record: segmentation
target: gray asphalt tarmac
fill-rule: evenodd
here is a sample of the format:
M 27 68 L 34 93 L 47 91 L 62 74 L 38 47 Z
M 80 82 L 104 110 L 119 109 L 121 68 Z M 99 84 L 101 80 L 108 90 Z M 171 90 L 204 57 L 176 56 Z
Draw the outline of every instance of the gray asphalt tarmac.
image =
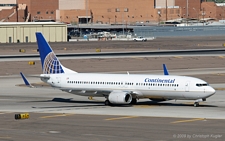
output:
M 118 59 L 78 59 L 74 60 L 68 59 L 61 61 L 63 65 L 79 72 L 99 72 L 126 73 L 127 70 L 133 73 L 147 73 L 162 74 L 162 64 L 166 63 L 168 68 L 172 74 L 183 75 L 188 75 L 198 77 L 207 81 L 217 90 L 216 94 L 209 98 L 206 102 L 200 103 L 201 106 L 197 108 L 193 107 L 193 101 L 167 101 L 160 103 L 154 103 L 147 99 L 139 100 L 137 105 L 131 106 L 120 106 L 108 107 L 104 106 L 104 98 L 97 98 L 91 99 L 62 92 L 48 87 L 31 89 L 19 85 L 23 83 L 22 79 L 17 75 L 21 71 L 28 75 L 35 75 L 41 73 L 41 66 L 38 60 L 35 65 L 28 65 L 28 61 L 4 62 L 0 62 L 0 85 L 0 140 L 7 141 L 28 141 L 32 140 L 37 141 L 42 140 L 55 141 L 68 140 L 87 141 L 92 140 L 109 141 L 120 140 L 135 141 L 139 140 L 164 141 L 173 141 L 188 140 L 201 141 L 203 140 L 212 141 L 218 140 L 225 141 L 225 111 L 225 97 L 224 93 L 225 87 L 224 81 L 225 67 L 225 63 L 224 56 L 185 57 L 175 56 L 166 58 L 158 57 L 153 58 L 141 57 Z M 89 43 L 81 42 L 74 44 L 69 42 L 66 51 L 61 43 L 57 44 L 51 43 L 56 46 L 57 52 L 78 51 L 82 52 L 95 51 L 96 47 L 101 46 L 103 51 L 116 50 L 136 50 L 140 46 L 140 50 L 164 48 L 165 49 L 173 49 L 180 48 L 184 49 L 197 48 L 210 48 L 221 47 L 223 41 L 223 37 L 201 37 L 197 38 L 161 39 L 146 43 L 120 42 Z M 18 45 L 4 45 L 0 44 L 1 52 L 5 49 L 4 55 L 6 52 L 17 53 Z M 36 44 L 19 44 L 21 48 L 26 48 L 26 53 L 35 52 Z M 23 120 L 15 120 L 13 115 L 26 112 L 30 113 L 30 118 Z M 40 83 L 40 79 L 28 77 L 31 83 Z M 79 44 L 79 47 L 73 47 Z
M 13 117 L 14 116 L 11 112 L 10 114 L 4 114 L 0 121 L 1 127 L 0 140 L 11 141 L 15 140 L 16 141 L 38 141 L 42 140 L 46 141 L 63 141 L 61 140 L 70 141 L 88 141 L 92 140 L 105 141 L 151 141 L 182 141 L 180 140 L 188 141 L 192 140 L 197 141 L 207 140 L 208 141 L 223 141 L 225 137 L 224 128 L 225 120 L 200 119 L 202 118 L 193 119 L 173 118 L 165 118 L 143 117 L 121 116 L 107 116 L 89 115 L 67 114 L 44 114 L 30 113 L 30 119 L 26 120 L 14 120 Z
M 104 106 L 104 98 L 96 98 L 89 100 L 88 98 L 69 94 L 61 91 L 46 87 L 42 89 L 40 88 L 29 88 L 16 85 L 23 83 L 20 77 L 1 77 L 0 80 L 1 85 L 0 106 L 0 140 L 13 141 L 28 141 L 31 139 L 35 141 L 42 140 L 54 141 L 65 140 L 81 140 L 85 141 L 92 140 L 107 140 L 111 141 L 116 140 L 146 140 L 167 141 L 194 140 L 198 141 L 205 140 L 224 140 L 225 134 L 224 126 L 225 124 L 225 115 L 224 111 L 225 105 L 225 96 L 223 90 L 218 90 L 216 94 L 200 104 L 201 106 L 197 108 L 193 106 L 193 101 L 168 101 L 160 103 L 154 103 L 147 99 L 139 100 L 137 105 L 131 106 L 118 106 L 110 107 Z M 30 119 L 18 120 L 14 120 L 14 115 L 20 113 L 30 113 Z M 212 84 L 213 87 L 217 89 L 225 89 L 225 84 Z M 35 78 L 28 78 L 32 82 L 39 83 L 39 79 Z

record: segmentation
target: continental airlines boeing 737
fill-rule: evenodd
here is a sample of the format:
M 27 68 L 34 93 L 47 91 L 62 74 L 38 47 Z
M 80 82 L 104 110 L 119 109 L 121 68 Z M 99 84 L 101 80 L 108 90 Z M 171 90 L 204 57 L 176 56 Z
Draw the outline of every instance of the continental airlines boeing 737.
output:
M 170 75 L 166 72 L 167 75 L 160 75 L 138 74 L 108 74 L 86 73 L 78 73 L 67 68 L 62 65 L 50 46 L 41 33 L 37 32 L 36 34 L 37 42 L 41 60 L 42 66 L 43 74 L 40 75 L 41 80 L 49 84 L 53 87 L 69 93 L 83 96 L 100 97 L 106 97 L 105 105 L 120 104 L 135 104 L 139 98 L 140 99 L 147 98 L 154 101 L 177 100 L 191 100 L 195 101 L 194 106 L 199 106 L 199 101 L 206 101 L 206 97 L 207 98 L 215 94 L 215 90 L 204 81 L 200 79 L 192 77 Z M 30 85 L 27 81 L 26 84 Z

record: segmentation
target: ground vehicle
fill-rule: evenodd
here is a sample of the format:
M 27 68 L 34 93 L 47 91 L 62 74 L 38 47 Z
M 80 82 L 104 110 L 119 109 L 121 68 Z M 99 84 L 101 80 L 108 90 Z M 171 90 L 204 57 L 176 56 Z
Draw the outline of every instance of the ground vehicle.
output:
M 141 36 L 137 36 L 139 37 L 133 38 L 133 41 L 147 41 L 147 39 Z

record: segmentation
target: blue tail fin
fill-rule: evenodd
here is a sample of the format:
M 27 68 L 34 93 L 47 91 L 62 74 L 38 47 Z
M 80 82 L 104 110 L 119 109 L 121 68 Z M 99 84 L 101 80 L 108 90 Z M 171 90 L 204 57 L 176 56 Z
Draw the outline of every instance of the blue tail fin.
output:
M 42 66 L 43 74 L 56 74 L 69 72 L 75 72 L 73 71 L 68 69 L 62 66 L 60 62 L 56 56 L 52 49 L 44 37 L 41 32 L 36 32 L 36 37 L 39 51 L 40 55 L 41 61 Z

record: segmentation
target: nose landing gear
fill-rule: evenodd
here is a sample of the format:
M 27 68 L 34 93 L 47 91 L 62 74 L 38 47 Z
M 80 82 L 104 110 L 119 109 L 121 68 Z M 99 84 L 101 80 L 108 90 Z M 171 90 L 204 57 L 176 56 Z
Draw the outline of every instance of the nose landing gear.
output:
M 206 101 L 206 99 L 204 97 L 203 99 L 199 99 L 195 101 L 194 106 L 195 107 L 199 107 L 199 102 Z
M 194 105 L 194 107 L 199 107 L 199 102 L 195 102 Z

